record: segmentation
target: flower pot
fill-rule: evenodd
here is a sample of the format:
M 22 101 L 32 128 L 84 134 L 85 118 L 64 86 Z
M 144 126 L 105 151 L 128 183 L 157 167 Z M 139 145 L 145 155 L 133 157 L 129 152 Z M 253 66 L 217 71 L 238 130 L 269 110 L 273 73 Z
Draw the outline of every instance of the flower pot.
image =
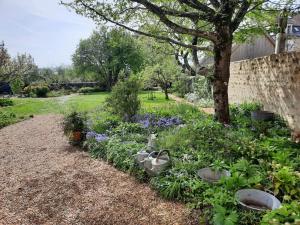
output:
M 197 175 L 203 180 L 210 183 L 215 183 L 219 181 L 222 177 L 229 177 L 231 175 L 229 171 L 225 170 L 220 171 L 214 170 L 211 168 L 203 168 L 199 170 L 198 169 Z
M 267 111 L 263 111 L 257 110 L 259 111 L 252 111 L 251 114 L 251 118 L 252 120 L 261 121 L 272 121 L 274 118 L 274 113 Z
M 70 133 L 69 140 L 71 144 L 76 145 L 80 144 L 82 141 L 83 140 L 83 136 L 82 132 L 78 131 L 74 131 Z
M 80 131 L 76 131 L 72 133 L 72 137 L 73 141 L 77 141 L 77 142 L 81 141 L 82 137 L 82 133 Z
M 254 189 L 243 189 L 236 192 L 235 197 L 240 205 L 244 208 L 248 210 L 262 211 L 269 210 L 273 210 L 279 208 L 281 205 L 280 201 L 274 196 L 266 192 L 260 190 Z

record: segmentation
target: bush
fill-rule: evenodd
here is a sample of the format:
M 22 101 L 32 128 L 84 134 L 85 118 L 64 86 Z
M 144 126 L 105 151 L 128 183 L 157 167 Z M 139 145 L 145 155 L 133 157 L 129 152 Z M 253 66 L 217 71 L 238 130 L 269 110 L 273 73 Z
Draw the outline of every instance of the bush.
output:
M 35 97 L 47 97 L 48 92 L 50 91 L 47 85 L 45 84 L 34 84 L 29 86 L 28 86 L 24 88 L 24 93 L 29 96 L 33 97 L 37 96 Z
M 133 121 L 135 116 L 138 111 L 140 107 L 140 101 L 138 98 L 138 94 L 140 86 L 140 84 L 138 80 L 134 77 L 131 77 L 123 81 L 119 81 L 113 88 L 112 91 L 111 96 L 106 99 L 106 102 L 108 106 L 111 110 L 112 112 L 118 115 L 125 121 Z
M 74 132 L 78 131 L 80 132 L 84 132 L 87 130 L 86 123 L 86 115 L 85 113 L 81 113 L 74 111 L 66 115 L 65 116 L 62 124 L 63 126 L 64 133 L 68 136 L 70 132 Z
M 15 121 L 16 117 L 17 116 L 13 113 L 3 112 L 0 111 L 0 128 L 2 128 L 13 123 Z
M 79 93 L 86 94 L 91 93 L 98 92 L 101 90 L 99 88 L 89 87 L 83 87 L 79 89 L 78 92 Z
M 0 98 L 0 107 L 11 106 L 14 104 L 12 100 L 7 98 Z

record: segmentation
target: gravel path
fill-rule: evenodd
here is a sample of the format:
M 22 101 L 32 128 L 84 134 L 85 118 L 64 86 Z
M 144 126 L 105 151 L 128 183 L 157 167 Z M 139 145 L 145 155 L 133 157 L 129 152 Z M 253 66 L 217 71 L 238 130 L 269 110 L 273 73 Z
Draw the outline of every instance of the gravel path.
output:
M 119 171 L 102 161 L 91 159 L 88 154 L 69 146 L 59 126 L 60 117 L 55 115 L 37 116 L 32 119 L 9 126 L 0 130 L 0 225 L 30 225 L 41 224 L 54 225 L 61 224 L 66 225 L 73 224 L 80 225 L 84 224 L 88 225 L 128 225 L 161 224 L 165 225 L 172 224 L 190 224 L 187 219 L 189 212 L 183 205 L 162 200 L 145 184 L 141 184 L 128 175 Z

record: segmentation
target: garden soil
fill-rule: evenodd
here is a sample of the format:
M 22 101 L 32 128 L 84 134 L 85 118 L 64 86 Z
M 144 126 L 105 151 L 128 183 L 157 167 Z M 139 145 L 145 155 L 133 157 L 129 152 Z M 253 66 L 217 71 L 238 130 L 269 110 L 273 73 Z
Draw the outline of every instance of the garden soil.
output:
M 144 225 L 192 224 L 188 209 L 184 205 L 160 199 L 146 184 L 141 184 L 132 177 L 117 170 L 103 161 L 93 159 L 86 153 L 69 145 L 62 132 L 60 125 L 61 117 L 56 115 L 49 115 L 45 116 L 37 116 L 31 119 L 0 129 L 0 225 L 39 225 L 43 224 L 52 225 L 119 225 Z

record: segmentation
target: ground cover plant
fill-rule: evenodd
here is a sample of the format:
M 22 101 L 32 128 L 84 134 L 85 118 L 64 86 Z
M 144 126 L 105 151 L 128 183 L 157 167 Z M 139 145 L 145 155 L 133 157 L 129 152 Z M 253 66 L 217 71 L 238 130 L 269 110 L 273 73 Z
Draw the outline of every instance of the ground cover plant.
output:
M 225 126 L 215 120 L 212 116 L 204 114 L 192 106 L 172 103 L 167 105 L 162 104 L 151 107 L 142 105 L 133 122 L 124 122 L 120 116 L 114 115 L 102 108 L 91 116 L 89 123 L 90 132 L 87 137 L 85 147 L 94 157 L 106 160 L 119 169 L 130 173 L 142 181 L 149 182 L 154 189 L 162 196 L 169 199 L 181 201 L 187 203 L 191 208 L 200 210 L 199 217 L 199 224 L 282 224 L 286 223 L 293 224 L 298 224 L 300 219 L 299 203 L 300 199 L 300 158 L 299 154 L 300 146 L 290 140 L 290 130 L 281 119 L 277 118 L 273 121 L 256 123 L 250 119 L 250 112 L 261 107 L 256 104 L 247 104 L 231 107 L 232 125 Z M 153 132 L 157 133 L 158 139 L 156 144 L 159 149 L 169 149 L 171 153 L 172 164 L 168 170 L 156 177 L 149 177 L 134 161 L 134 157 L 137 152 L 146 148 L 148 136 Z M 245 188 L 254 188 L 273 193 L 283 204 L 282 208 L 272 211 L 260 212 L 248 211 L 241 208 L 235 198 L 236 191 Z M 231 172 L 231 176 L 214 184 L 204 182 L 197 176 L 197 170 L 204 167 L 211 167 L 217 170 L 226 169 Z
M 13 101 L 11 99 L 7 98 L 0 98 L 0 107 L 12 106 L 13 105 Z

